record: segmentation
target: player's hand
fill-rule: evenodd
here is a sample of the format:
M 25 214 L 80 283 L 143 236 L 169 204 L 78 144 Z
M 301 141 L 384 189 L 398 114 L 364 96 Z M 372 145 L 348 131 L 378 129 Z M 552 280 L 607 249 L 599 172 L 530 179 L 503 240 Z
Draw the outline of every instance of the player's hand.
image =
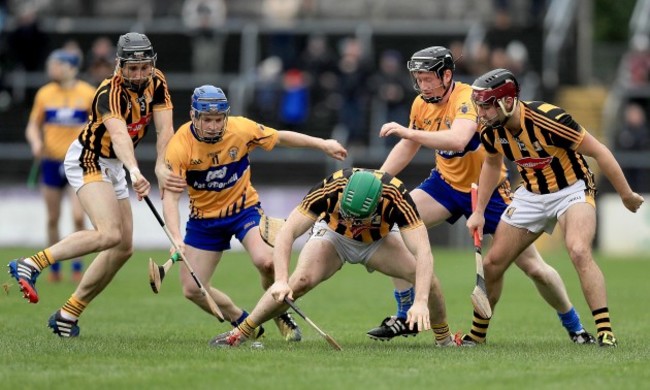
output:
M 176 250 L 174 246 L 170 247 L 169 251 L 170 255 L 170 257 L 174 255 L 175 253 L 179 252 L 179 254 L 183 254 L 184 256 L 185 250 L 185 245 L 182 239 L 180 240 L 176 240 L 175 242 L 177 243 L 178 251 Z
M 426 303 L 422 302 L 415 302 L 412 306 L 407 313 L 407 321 L 406 321 L 409 326 L 409 330 L 413 330 L 416 325 L 418 331 L 425 331 L 431 328 L 429 313 Z
M 380 130 L 379 137 L 387 137 L 393 135 L 402 138 L 407 138 L 408 133 L 412 130 L 405 127 L 395 122 L 390 122 L 383 125 Z
M 138 168 L 134 168 L 129 171 L 133 189 L 137 193 L 138 200 L 142 200 L 146 196 L 148 196 L 151 187 L 149 182 L 141 173 Z
M 483 241 L 483 229 L 485 222 L 484 214 L 474 212 L 467 220 L 466 225 L 469 231 L 470 237 L 474 237 L 474 232 L 477 231 L 480 240 Z
M 634 213 L 636 213 L 640 207 L 644 202 L 644 198 L 640 195 L 637 193 L 633 192 L 628 196 L 622 197 L 622 200 L 626 208 Z
M 271 295 L 276 302 L 283 302 L 285 298 L 293 300 L 293 291 L 289 286 L 287 282 L 281 281 L 276 281 L 270 288 L 269 286 L 269 291 Z
M 324 141 L 322 150 L 330 157 L 340 161 L 344 160 L 347 156 L 347 150 L 336 140 L 332 139 L 328 139 Z
M 176 174 L 170 170 L 167 166 L 163 165 L 157 165 L 155 171 L 158 181 L 159 190 L 161 195 L 161 199 L 163 199 L 165 190 L 170 190 L 170 191 L 179 193 L 183 192 L 186 186 L 186 182 L 181 176 Z
M 43 151 L 43 143 L 39 140 L 37 140 L 30 143 L 31 152 L 34 159 L 39 159 L 42 157 Z

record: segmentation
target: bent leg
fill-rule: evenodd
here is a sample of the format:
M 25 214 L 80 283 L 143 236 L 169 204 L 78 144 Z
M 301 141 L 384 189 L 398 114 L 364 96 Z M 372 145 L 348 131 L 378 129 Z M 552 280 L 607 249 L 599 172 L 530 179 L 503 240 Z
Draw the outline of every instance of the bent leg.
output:
M 118 220 L 120 224 L 115 224 L 99 219 L 94 213 L 93 223 L 98 227 L 108 225 L 114 226 L 112 231 L 108 234 L 111 238 L 105 242 L 114 243 L 112 236 L 115 232 L 119 232 L 117 244 L 101 251 L 91 263 L 87 270 L 84 274 L 74 294 L 81 302 L 89 303 L 107 286 L 116 274 L 131 256 L 133 252 L 132 238 L 133 234 L 133 223 L 131 207 L 129 199 L 122 199 L 120 200 L 115 200 L 119 209 L 111 218 Z M 100 235 L 104 236 L 103 230 Z
M 225 319 L 231 322 L 236 321 L 241 315 L 243 311 L 236 305 L 228 295 L 217 289 L 211 286 L 211 279 L 222 256 L 222 252 L 216 252 L 204 250 L 186 244 L 184 255 L 194 271 L 197 277 L 206 289 L 223 314 Z M 212 312 L 206 298 L 203 294 L 189 271 L 185 266 L 181 264 L 179 271 L 180 280 L 184 297 L 191 301 L 208 314 L 212 316 Z
M 395 234 L 391 234 L 383 239 L 383 243 L 375 253 L 367 264 L 367 266 L 389 276 L 397 277 L 408 281 L 414 285 L 416 278 L 417 260 L 408 249 L 399 235 Z M 425 329 L 430 325 L 434 332 L 438 345 L 447 345 L 452 339 L 446 317 L 446 309 L 443 292 L 439 281 L 435 273 L 436 272 L 432 272 L 427 304 L 429 312 L 429 324 L 425 324 Z
M 88 215 L 94 227 L 94 230 L 82 230 L 71 234 L 49 248 L 53 261 L 67 260 L 114 247 L 120 244 L 123 237 L 122 226 L 123 206 L 119 205 L 111 183 L 103 182 L 92 182 L 83 186 L 77 193 L 84 209 Z M 132 218 L 129 204 L 127 220 L 132 226 Z M 129 246 L 132 240 L 129 236 Z M 128 202 L 128 198 L 121 201 Z
M 565 233 L 565 242 L 569 255 L 578 274 L 583 292 L 586 300 L 591 310 L 595 310 L 607 306 L 607 300 L 604 275 L 594 260 L 592 252 L 592 243 L 595 236 L 596 216 L 593 206 L 586 203 L 572 205 L 558 220 L 561 227 Z
M 331 242 L 324 240 L 308 240 L 300 253 L 296 267 L 289 279 L 289 285 L 293 292 L 293 298 L 296 300 L 302 296 L 322 282 L 328 279 L 333 275 L 341 268 L 343 264 Z M 267 290 L 261 298 L 248 318 L 258 326 L 286 311 L 289 307 L 283 302 L 277 302 Z
M 579 203 L 571 206 L 558 220 L 565 233 L 565 243 L 571 259 L 579 277 L 584 296 L 595 320 L 598 341 L 600 346 L 616 346 L 617 342 L 613 334 L 609 312 L 604 275 L 594 260 L 592 252 L 592 243 L 595 236 L 596 222 L 596 215 L 594 207 L 587 203 Z
M 507 269 L 524 250 L 527 247 L 533 243 L 541 234 L 529 232 L 528 230 L 515 227 L 503 222 L 499 222 L 492 245 L 488 253 L 483 259 L 484 274 L 488 296 L 493 312 L 502 292 L 504 274 Z
M 438 225 L 447 219 L 451 217 L 451 213 L 428 193 L 420 189 L 413 189 L 410 194 L 427 229 Z M 406 314 L 412 305 L 414 297 L 413 283 L 407 281 L 403 279 L 395 278 L 391 278 L 395 287 L 394 295 L 397 303 L 397 307 L 396 318 L 406 318 Z
M 242 241 L 242 244 L 251 257 L 253 263 L 259 272 L 262 286 L 264 290 L 268 289 L 274 282 L 274 273 L 272 248 L 263 241 L 259 232 L 259 227 L 257 226 L 248 231 Z
M 535 284 L 538 291 L 545 301 L 559 313 L 567 313 L 572 307 L 564 282 L 557 271 L 542 259 L 534 244 L 527 247 L 516 259 L 515 263 Z

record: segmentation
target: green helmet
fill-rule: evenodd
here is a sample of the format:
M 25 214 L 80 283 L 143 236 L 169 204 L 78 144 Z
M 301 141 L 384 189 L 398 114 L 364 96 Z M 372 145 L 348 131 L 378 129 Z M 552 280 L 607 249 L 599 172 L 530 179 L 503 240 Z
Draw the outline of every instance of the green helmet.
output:
M 362 219 L 371 216 L 375 211 L 379 202 L 382 192 L 382 182 L 372 173 L 368 171 L 356 171 L 351 175 L 347 184 L 344 189 L 340 206 L 341 213 L 344 218 L 355 218 Z

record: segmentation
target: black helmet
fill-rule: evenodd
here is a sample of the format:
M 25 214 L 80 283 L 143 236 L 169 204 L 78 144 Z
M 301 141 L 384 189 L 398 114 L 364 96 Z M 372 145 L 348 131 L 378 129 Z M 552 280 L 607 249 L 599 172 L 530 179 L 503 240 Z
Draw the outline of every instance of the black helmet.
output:
M 131 61 L 142 61 L 151 60 L 155 64 L 157 56 L 149 39 L 146 35 L 134 32 L 130 32 L 120 36 L 117 45 L 117 57 L 120 61 L 120 66 L 123 66 L 124 62 Z
M 455 69 L 454 59 L 450 50 L 442 46 L 433 46 L 415 52 L 407 62 L 407 66 L 413 83 L 413 87 L 417 93 L 422 93 L 413 72 L 435 72 L 442 81 L 445 70 L 449 69 L 453 72 Z M 445 88 L 445 92 L 442 96 L 436 97 L 426 98 L 422 96 L 423 99 L 429 103 L 437 103 L 441 101 L 443 97 L 447 92 L 451 84 Z
M 455 66 L 452 54 L 450 50 L 441 46 L 433 46 L 418 51 L 412 55 L 410 61 L 407 62 L 407 67 L 410 72 L 418 71 L 431 72 L 437 72 L 438 77 L 442 78 L 445 69 L 449 69 L 454 72 Z

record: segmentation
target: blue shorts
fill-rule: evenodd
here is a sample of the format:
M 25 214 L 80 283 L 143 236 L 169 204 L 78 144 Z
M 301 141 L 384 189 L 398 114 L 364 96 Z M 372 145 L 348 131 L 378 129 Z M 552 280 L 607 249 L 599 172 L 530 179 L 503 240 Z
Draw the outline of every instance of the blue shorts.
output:
M 68 181 L 65 174 L 63 161 L 43 159 L 41 162 L 41 180 L 44 185 L 51 187 L 62 189 L 68 184 Z
M 186 226 L 186 232 L 184 243 L 191 246 L 202 250 L 220 252 L 231 249 L 230 241 L 233 235 L 241 242 L 249 230 L 259 225 L 262 212 L 259 203 L 255 206 L 247 208 L 232 216 L 221 218 L 197 219 L 189 219 Z
M 471 193 L 467 193 L 456 190 L 443 180 L 439 173 L 433 169 L 431 175 L 417 188 L 422 190 L 428 194 L 449 211 L 453 215 L 446 221 L 452 225 L 462 216 L 468 217 L 472 214 L 471 203 Z M 483 230 L 484 234 L 494 234 L 502 213 L 510 202 L 510 186 L 507 179 L 493 193 L 485 211 L 485 225 Z

